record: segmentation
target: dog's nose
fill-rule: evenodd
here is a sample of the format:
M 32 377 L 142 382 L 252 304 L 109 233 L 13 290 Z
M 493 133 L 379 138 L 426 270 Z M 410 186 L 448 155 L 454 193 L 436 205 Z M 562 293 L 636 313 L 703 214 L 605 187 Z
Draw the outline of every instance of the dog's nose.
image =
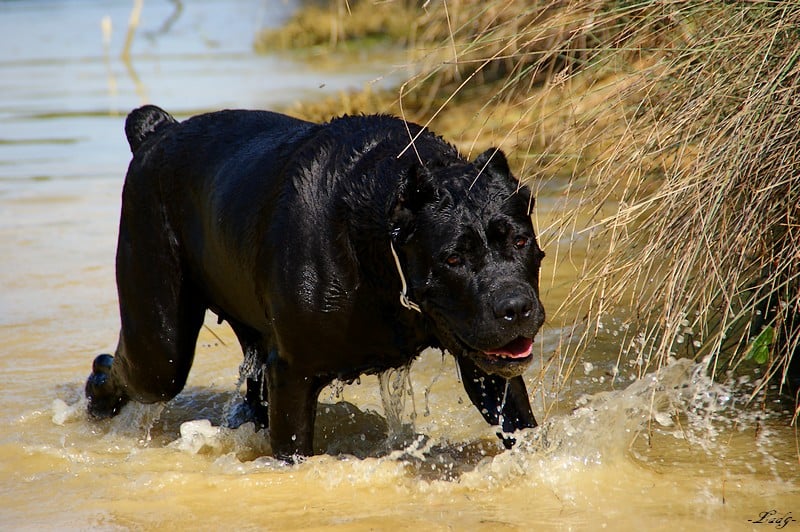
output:
M 521 319 L 531 317 L 533 304 L 531 298 L 521 295 L 514 295 L 501 298 L 495 303 L 494 310 L 495 315 L 498 319 L 502 319 L 509 322 L 515 322 Z

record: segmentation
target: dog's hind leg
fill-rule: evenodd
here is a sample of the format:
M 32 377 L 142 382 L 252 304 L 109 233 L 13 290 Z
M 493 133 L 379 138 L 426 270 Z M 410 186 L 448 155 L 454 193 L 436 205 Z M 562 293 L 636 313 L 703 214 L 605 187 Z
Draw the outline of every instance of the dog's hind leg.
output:
M 258 428 L 266 428 L 268 424 L 268 398 L 266 382 L 267 377 L 266 370 L 267 351 L 263 335 L 252 329 L 232 319 L 225 318 L 233 329 L 241 346 L 243 353 L 243 361 L 240 367 L 240 378 L 246 382 L 246 390 L 244 408 L 241 412 L 244 418 L 236 422 L 241 423 L 252 420 Z
M 117 252 L 117 281 L 121 321 L 121 330 L 115 356 L 101 355 L 96 358 L 85 388 L 89 413 L 98 418 L 114 416 L 129 399 L 144 403 L 166 402 L 181 391 L 185 384 L 193 359 L 197 336 L 202 325 L 206 308 L 200 291 L 187 280 L 188 274 L 182 270 L 176 241 L 169 228 L 162 225 L 162 217 L 157 208 L 146 201 L 132 201 L 129 194 L 124 197 Z M 132 204 L 136 207 L 133 213 L 125 207 Z
M 500 425 L 503 432 L 498 434 L 506 448 L 511 448 L 515 442 L 514 438 L 506 435 L 520 429 L 536 427 L 537 423 L 534 417 L 523 378 L 519 376 L 508 379 L 486 373 L 479 368 L 466 356 L 456 357 L 461 375 L 462 383 L 469 398 L 481 413 L 485 420 L 492 425 Z

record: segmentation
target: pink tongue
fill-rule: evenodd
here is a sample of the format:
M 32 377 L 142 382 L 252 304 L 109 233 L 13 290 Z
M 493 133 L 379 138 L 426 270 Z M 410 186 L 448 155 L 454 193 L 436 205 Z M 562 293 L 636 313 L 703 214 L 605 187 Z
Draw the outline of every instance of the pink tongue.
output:
M 532 350 L 532 340 L 524 337 L 520 337 L 496 350 L 487 352 L 487 354 L 492 355 L 504 356 L 512 358 L 524 358 L 530 355 Z

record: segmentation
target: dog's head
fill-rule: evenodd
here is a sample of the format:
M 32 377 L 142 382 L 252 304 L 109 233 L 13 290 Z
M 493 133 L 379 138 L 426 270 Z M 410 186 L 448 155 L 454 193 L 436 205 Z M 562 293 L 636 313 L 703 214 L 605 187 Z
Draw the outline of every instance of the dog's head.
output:
M 515 179 L 502 152 L 493 148 L 480 155 L 471 163 L 465 161 L 431 168 L 417 167 L 412 169 L 402 183 L 391 215 L 393 244 L 397 249 L 408 286 L 409 296 L 429 319 L 442 346 L 455 355 L 470 356 L 483 371 L 508 378 L 521 374 L 531 360 L 532 340 L 544 320 L 544 310 L 539 299 L 538 283 L 540 264 L 544 254 L 538 245 L 530 217 L 533 202 L 530 190 Z

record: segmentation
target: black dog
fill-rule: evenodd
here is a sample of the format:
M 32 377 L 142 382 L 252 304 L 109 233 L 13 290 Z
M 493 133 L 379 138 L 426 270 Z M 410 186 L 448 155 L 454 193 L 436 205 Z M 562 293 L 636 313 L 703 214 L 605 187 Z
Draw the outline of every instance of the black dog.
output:
M 116 266 L 122 328 L 115 357 L 98 355 L 85 388 L 91 416 L 113 417 L 128 400 L 150 403 L 167 401 L 182 390 L 192 363 L 197 338 L 207 308 L 229 322 L 242 345 L 248 370 L 246 401 L 257 421 L 268 426 L 274 456 L 284 459 L 311 454 L 317 394 L 329 382 L 407 365 L 428 345 L 445 349 L 456 357 L 466 392 L 486 420 L 508 432 L 536 425 L 521 374 L 530 361 L 532 340 L 545 318 L 538 296 L 538 273 L 543 253 L 538 246 L 530 217 L 531 192 L 512 176 L 502 151 L 488 150 L 469 163 L 456 149 L 420 126 L 387 116 L 342 117 L 325 124 L 314 124 L 275 113 L 255 111 L 224 111 L 197 116 L 180 123 L 156 106 L 145 106 L 130 113 L 124 126 L 133 154 L 124 186 Z

